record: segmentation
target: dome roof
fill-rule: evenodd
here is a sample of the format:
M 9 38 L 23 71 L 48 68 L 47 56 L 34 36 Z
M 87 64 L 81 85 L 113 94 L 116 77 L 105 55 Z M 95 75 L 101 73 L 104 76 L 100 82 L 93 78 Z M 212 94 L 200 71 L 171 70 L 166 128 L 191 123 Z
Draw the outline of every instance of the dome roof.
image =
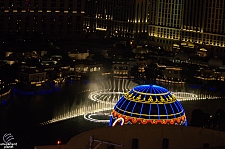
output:
M 166 89 L 162 87 L 155 85 L 141 85 L 133 88 L 133 89 L 126 93 L 120 99 L 116 104 L 114 107 L 110 121 L 110 125 L 113 126 L 117 124 L 118 122 L 122 125 L 123 124 L 148 124 L 146 123 L 153 124 L 162 124 L 183 125 L 187 125 L 187 122 L 184 110 L 182 106 L 179 101 L 177 101 L 175 96 L 172 94 Z
M 217 68 L 223 65 L 223 62 L 218 58 L 211 58 L 208 62 L 208 66 L 212 68 Z

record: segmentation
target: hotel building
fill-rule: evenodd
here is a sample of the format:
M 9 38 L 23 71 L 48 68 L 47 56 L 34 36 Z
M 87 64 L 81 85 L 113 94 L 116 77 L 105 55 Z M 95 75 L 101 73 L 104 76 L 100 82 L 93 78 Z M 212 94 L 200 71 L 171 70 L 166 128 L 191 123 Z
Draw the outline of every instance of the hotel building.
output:
M 194 47 L 198 50 L 204 49 L 208 56 L 214 57 L 218 57 L 223 58 L 225 55 L 224 49 L 225 45 L 224 41 L 225 41 L 224 31 L 225 21 L 225 0 L 197 0 L 199 1 L 191 0 L 157 0 L 157 4 L 156 9 L 158 9 L 155 21 L 149 24 L 149 29 L 148 33 L 151 40 L 150 41 L 156 42 L 160 46 L 162 42 L 164 47 L 170 50 L 174 47 L 171 46 L 175 44 L 180 44 L 185 46 Z
M 93 33 L 93 32 L 102 37 L 118 37 L 135 38 L 133 37 L 138 34 L 135 33 L 147 33 L 148 23 L 148 0 L 97 0 L 99 1 L 91 0 L 87 0 L 86 4 L 86 8 L 84 26 L 84 30 L 88 33 Z
M 143 44 L 147 43 L 152 45 L 159 46 L 167 50 L 171 51 L 175 48 L 181 49 L 182 48 L 193 48 L 207 54 L 200 54 L 212 57 L 218 57 L 222 58 L 225 57 L 225 28 L 224 30 L 225 22 L 225 0 L 147 0 L 106 0 L 87 0 L 86 5 L 86 12 L 84 22 L 84 31 L 88 33 L 96 32 L 97 35 L 105 37 L 123 37 L 132 39 L 134 44 Z
M 171 51 L 184 48 L 194 48 L 200 52 L 200 56 L 220 57 L 221 58 L 225 57 L 225 7 L 225 0 L 139 0 L 31 0 L 0 0 L 0 38 L 4 38 L 8 35 L 12 35 L 18 38 L 30 37 L 34 35 L 40 35 L 44 38 L 48 39 L 65 38 L 71 38 L 82 35 L 83 31 L 88 35 L 95 34 L 101 37 L 108 38 L 114 38 L 121 37 L 131 39 L 132 44 L 148 44 L 162 47 L 163 49 Z
M 49 39 L 54 38 L 71 38 L 82 34 L 83 26 L 83 22 L 85 0 L 0 0 L 0 38 L 4 38 L 7 35 L 12 35 L 18 38 L 23 38 L 30 37 L 34 35 L 40 35 L 44 38 Z

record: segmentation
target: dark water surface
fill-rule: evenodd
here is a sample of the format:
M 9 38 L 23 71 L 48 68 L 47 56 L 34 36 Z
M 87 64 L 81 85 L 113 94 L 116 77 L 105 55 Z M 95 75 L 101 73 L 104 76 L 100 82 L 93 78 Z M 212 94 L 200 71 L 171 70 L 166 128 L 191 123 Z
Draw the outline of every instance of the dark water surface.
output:
M 13 92 L 8 96 L 3 98 L 7 99 L 7 102 L 2 103 L 0 107 L 0 143 L 3 143 L 2 136 L 6 133 L 11 133 L 14 137 L 13 142 L 17 142 L 18 146 L 14 148 L 23 149 L 31 149 L 38 145 L 49 145 L 56 144 L 59 139 L 63 144 L 67 142 L 70 138 L 84 131 L 99 127 L 107 127 L 107 124 L 95 123 L 84 120 L 82 116 L 75 118 L 51 124 L 44 126 L 38 126 L 39 123 L 49 120 L 56 115 L 61 114 L 68 111 L 68 110 L 77 108 L 82 105 L 89 104 L 90 102 L 87 96 L 89 92 L 83 92 L 89 88 L 89 82 L 74 82 L 72 83 L 67 83 L 58 87 L 59 91 L 52 93 L 32 96 L 20 95 L 16 94 Z M 207 100 L 189 101 L 181 102 L 186 112 L 187 117 L 189 122 L 191 118 L 191 114 L 192 110 L 197 109 L 201 109 L 205 112 L 214 115 L 218 108 L 225 109 L 225 100 L 221 99 L 216 100 Z M 219 93 L 213 89 L 209 90 L 203 90 L 196 87 L 188 87 L 184 85 L 177 85 L 159 84 L 173 91 L 186 91 L 194 93 L 199 93 L 222 94 L 224 93 Z

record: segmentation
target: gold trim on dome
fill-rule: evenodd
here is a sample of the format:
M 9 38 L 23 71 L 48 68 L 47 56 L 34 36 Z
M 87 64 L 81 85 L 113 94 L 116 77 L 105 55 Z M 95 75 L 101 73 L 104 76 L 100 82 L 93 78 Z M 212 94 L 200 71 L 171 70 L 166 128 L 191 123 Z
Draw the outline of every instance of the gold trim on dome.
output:
M 172 94 L 173 95 L 168 95 L 167 98 L 163 98 L 162 96 L 157 97 L 159 98 L 155 97 L 155 101 L 152 97 L 153 96 L 149 96 L 149 98 L 148 98 L 143 97 L 142 99 L 141 95 L 135 96 L 134 97 L 132 92 L 130 95 L 128 91 L 127 93 L 124 94 L 124 98 L 131 101 L 142 103 L 157 104 L 167 104 L 174 103 L 176 100 L 175 96 Z
M 151 115 L 145 114 L 135 113 L 123 110 L 124 109 L 120 109 L 117 105 L 116 107 L 117 109 L 123 112 L 125 112 L 131 114 L 139 115 L 144 116 L 151 116 L 149 117 L 154 116 L 158 116 L 156 117 L 161 116 L 171 116 L 178 115 L 184 112 L 184 110 L 181 111 L 181 112 L 173 114 L 163 115 Z M 119 113 L 116 111 L 119 115 L 121 113 Z M 136 118 L 135 116 L 134 118 Z M 185 115 L 185 114 L 184 113 L 184 115 Z M 181 117 L 181 116 L 180 115 L 180 117 Z
M 151 93 L 140 92 L 133 89 L 134 92 L 142 95 L 151 95 L 155 96 L 166 95 L 170 93 L 169 91 L 164 93 L 155 94 Z

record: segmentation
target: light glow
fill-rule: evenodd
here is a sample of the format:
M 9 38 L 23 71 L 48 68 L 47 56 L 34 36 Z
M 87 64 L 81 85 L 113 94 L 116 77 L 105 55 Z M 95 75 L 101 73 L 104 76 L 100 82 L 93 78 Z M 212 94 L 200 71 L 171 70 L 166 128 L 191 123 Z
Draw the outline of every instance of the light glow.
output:
M 96 30 L 105 31 L 108 29 L 102 28 L 96 28 Z
M 123 118 L 119 118 L 117 119 L 116 119 L 112 125 L 114 127 L 118 122 L 122 124 L 119 124 L 122 126 L 124 123 L 124 119 Z
M 43 122 L 38 125 L 46 125 L 61 121 L 67 120 L 75 117 L 82 116 L 87 120 L 93 122 L 107 123 L 110 121 L 107 119 L 103 119 L 105 120 L 94 118 L 95 117 L 105 115 L 103 116 L 108 116 L 112 115 L 108 113 L 108 111 L 114 109 L 114 104 L 122 102 L 118 99 L 120 99 L 122 95 L 126 93 L 134 87 L 139 85 L 131 81 L 125 80 L 115 81 L 102 82 L 90 85 L 90 89 L 82 92 L 90 92 L 88 98 L 90 100 L 95 102 L 88 106 L 84 105 L 79 108 L 74 109 L 59 115 L 57 115 L 50 120 Z M 137 107 L 137 102 L 133 105 L 133 109 L 130 117 L 124 117 L 125 123 L 129 123 L 129 124 L 137 122 L 143 123 L 149 123 L 153 124 L 162 123 L 162 124 L 167 123 L 173 124 L 179 123 L 182 117 L 179 117 L 170 121 L 167 120 L 169 116 L 175 116 L 168 113 L 168 110 L 165 110 L 165 114 L 160 114 L 166 118 L 164 119 L 154 119 L 154 116 L 159 116 L 155 114 L 150 115 L 153 108 L 153 104 L 148 104 L 148 110 L 147 115 L 143 115 L 144 111 L 142 109 L 142 116 L 147 116 L 146 119 L 134 119 L 136 111 L 134 112 L 136 105 Z M 185 92 L 171 92 L 172 95 L 174 95 L 176 100 L 184 102 L 185 101 L 205 100 L 210 99 L 220 99 L 224 97 L 219 96 L 215 96 L 203 94 L 196 94 Z M 123 111 L 123 113 L 127 111 L 129 106 L 133 103 L 130 100 L 127 105 Z M 157 88 L 153 94 L 157 95 L 157 91 L 160 91 L 160 88 Z M 175 109 L 180 108 L 181 104 L 176 104 Z M 178 112 L 174 113 L 180 116 L 183 111 Z M 163 103 L 161 108 L 165 109 L 166 107 Z M 145 91 L 145 86 L 141 86 L 142 90 Z M 158 102 L 161 101 L 160 96 L 157 98 Z M 144 106 L 140 106 L 144 109 L 146 105 L 142 104 Z M 163 98 L 168 95 L 164 94 L 166 95 L 162 95 Z M 147 96 L 143 94 L 146 100 Z M 130 118 L 129 122 L 125 121 Z M 94 88 L 96 90 L 90 90 Z M 135 94 L 135 100 L 137 97 Z M 174 97 L 169 96 L 173 99 Z M 137 100 L 142 101 L 138 98 Z M 152 100 L 155 101 L 154 97 Z M 152 119 L 150 120 L 147 119 Z
M 162 87 L 155 85 L 140 85 L 135 87 L 131 90 L 122 96 L 118 102 L 117 102 L 112 111 L 112 117 L 110 120 L 110 125 L 114 127 L 116 123 L 117 124 L 118 119 L 123 118 L 125 118 L 125 124 L 148 124 L 146 123 L 153 124 L 163 124 L 182 125 L 186 126 L 187 122 L 184 110 L 178 100 L 176 100 L 176 97 L 166 89 Z M 124 105 L 129 105 L 129 107 L 124 108 Z M 152 106 L 147 106 L 150 104 Z M 161 109 L 166 109 L 165 111 Z M 151 117 L 151 119 L 147 118 Z

